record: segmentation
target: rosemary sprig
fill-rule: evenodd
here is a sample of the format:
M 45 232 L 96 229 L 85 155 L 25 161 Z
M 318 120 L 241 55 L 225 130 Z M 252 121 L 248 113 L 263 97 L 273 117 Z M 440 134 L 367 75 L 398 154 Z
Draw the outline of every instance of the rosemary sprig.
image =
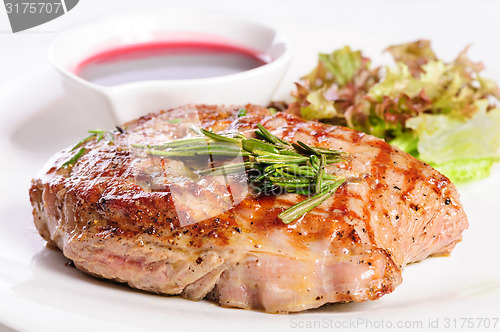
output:
M 329 174 L 326 169 L 327 165 L 344 161 L 348 158 L 348 154 L 344 152 L 311 146 L 299 141 L 295 143 L 290 143 L 274 135 L 258 123 L 255 133 L 258 138 L 248 138 L 238 133 L 218 134 L 203 128 L 192 128 L 192 131 L 201 135 L 197 137 L 173 140 L 164 144 L 152 145 L 135 144 L 135 147 L 146 148 L 149 155 L 180 158 L 190 158 L 201 156 L 235 157 L 240 156 L 244 158 L 244 162 L 214 167 L 196 172 L 199 176 L 227 175 L 247 171 L 249 180 L 257 193 L 268 193 L 287 192 L 310 196 L 311 197 L 282 212 L 279 216 L 283 222 L 287 224 L 308 212 L 331 196 L 345 182 L 345 178 L 340 178 L 333 174 Z
M 242 109 L 239 109 L 238 113 L 238 117 L 241 117 L 246 115 L 247 114 L 247 110 L 244 108 L 240 108 Z
M 239 172 L 246 169 L 254 167 L 254 163 L 250 162 L 247 162 L 243 163 L 239 163 L 216 167 L 204 170 L 198 172 L 198 175 L 203 176 L 204 176 L 227 175 L 232 173 Z
M 255 131 L 256 135 L 262 137 L 270 142 L 270 143 L 279 144 L 286 146 L 290 146 L 290 143 L 287 142 L 277 137 L 272 134 L 265 128 L 260 124 L 257 124 L 258 130 Z
M 75 150 L 86 142 L 94 138 L 95 137 L 97 141 L 99 141 L 106 137 L 108 141 L 112 142 L 114 141 L 114 137 L 112 133 L 104 130 L 98 129 L 94 129 L 96 130 L 90 130 L 87 132 L 92 134 L 76 143 L 73 147 L 70 151 L 70 152 Z
M 327 199 L 344 183 L 345 179 L 342 178 L 336 181 L 332 184 L 327 186 L 322 192 L 299 203 L 281 213 L 279 216 L 285 224 L 287 224 L 296 219 L 302 216 L 319 205 Z
M 95 138 L 97 142 L 101 141 L 104 137 L 110 143 L 114 143 L 114 136 L 112 132 L 107 131 L 99 129 L 91 130 L 88 131 L 91 135 L 81 140 L 73 146 L 70 150 L 71 153 L 80 147 L 85 143 Z M 85 148 L 80 148 L 77 153 L 64 163 L 62 165 L 63 169 L 73 165 L 77 162 L 79 158 L 85 154 L 86 150 Z
M 233 149 L 220 149 L 205 147 L 200 147 L 200 148 L 178 151 L 180 150 L 172 150 L 168 151 L 156 150 L 148 150 L 148 154 L 153 155 L 159 156 L 174 157 L 194 157 L 201 156 L 205 155 L 210 156 L 214 155 L 227 157 L 250 156 L 251 154 L 247 152 L 239 150 Z
M 63 168 L 66 168 L 75 164 L 80 157 L 86 152 L 86 149 L 84 148 L 80 148 L 80 150 L 68 160 L 64 163 L 62 165 Z
M 257 139 L 251 138 L 248 139 L 242 140 L 242 148 L 247 151 L 249 152 L 253 152 L 255 150 L 261 151 L 265 151 L 270 153 L 279 154 L 281 150 L 274 145 Z
M 88 132 L 92 134 L 96 135 L 96 141 L 100 142 L 99 141 L 104 137 L 108 134 L 109 134 L 109 132 L 104 130 L 98 129 L 94 129 L 96 130 L 89 130 Z
M 230 137 L 229 135 L 225 135 L 225 136 L 214 133 L 203 128 L 201 128 L 201 132 L 206 136 L 216 141 L 226 142 L 235 143 L 240 143 L 243 136 L 239 135 L 235 135 L 235 137 Z

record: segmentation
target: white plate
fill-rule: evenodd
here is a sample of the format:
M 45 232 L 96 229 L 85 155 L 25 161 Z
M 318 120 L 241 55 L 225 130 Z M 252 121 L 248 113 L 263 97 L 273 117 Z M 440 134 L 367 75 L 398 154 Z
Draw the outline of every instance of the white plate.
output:
M 356 330 L 403 327 L 419 330 L 436 327 L 455 330 L 461 327 L 491 327 L 496 323 L 496 330 L 500 329 L 500 270 L 498 266 L 498 237 L 500 233 L 500 222 L 498 214 L 500 171 L 498 166 L 490 178 L 459 188 L 470 223 L 470 227 L 450 257 L 433 258 L 407 267 L 403 274 L 404 282 L 394 292 L 376 301 L 361 303 L 337 304 L 293 315 L 271 315 L 258 312 L 223 308 L 208 301 L 192 302 L 181 298 L 159 296 L 133 290 L 125 286 L 92 278 L 67 265 L 67 261 L 60 252 L 47 249 L 34 227 L 27 193 L 31 179 L 49 156 L 81 138 L 88 129 L 111 126 L 110 117 L 78 109 L 68 101 L 49 67 L 41 69 L 8 85 L 0 92 L 0 148 L 3 153 L 0 172 L 0 322 L 23 331 L 160 331 L 217 330 L 260 331 L 308 329 L 315 328 Z

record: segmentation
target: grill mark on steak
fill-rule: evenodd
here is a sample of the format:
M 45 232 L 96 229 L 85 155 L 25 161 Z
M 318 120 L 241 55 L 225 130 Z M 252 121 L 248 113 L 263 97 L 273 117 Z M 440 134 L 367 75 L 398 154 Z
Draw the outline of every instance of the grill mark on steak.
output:
M 199 105 L 196 114 L 174 111 L 148 115 L 126 124 L 121 132 L 116 130 L 114 144 L 92 140 L 85 143 L 86 153 L 69 169 L 61 165 L 74 154 L 68 149 L 54 156 L 34 180 L 30 192 L 35 225 L 44 239 L 55 244 L 80 269 L 93 275 L 127 283 L 133 287 L 156 293 L 179 294 L 194 301 L 205 297 L 218 301 L 221 305 L 264 310 L 268 312 L 294 312 L 318 307 L 326 303 L 373 300 L 393 291 L 401 282 L 401 271 L 406 264 L 424 259 L 430 255 L 449 253 L 460 239 L 467 222 L 455 188 L 448 179 L 427 165 L 374 137 L 345 128 L 309 122 L 288 114 L 271 115 L 267 109 L 246 104 L 247 116 L 238 117 L 239 107 L 223 107 Z M 183 164 L 156 157 L 140 160 L 149 172 L 137 170 L 138 160 L 128 144 L 133 137 L 149 139 L 182 137 L 186 132 L 167 121 L 179 117 L 187 121 L 195 115 L 202 126 L 215 131 L 236 130 L 251 138 L 258 122 L 286 141 L 303 141 L 307 144 L 351 152 L 352 158 L 331 170 L 350 178 L 333 196 L 298 220 L 286 225 L 277 217 L 283 210 L 305 199 L 299 195 L 260 196 L 250 192 L 239 204 L 200 222 L 181 228 L 171 188 L 182 189 L 188 199 L 202 197 L 206 208 L 218 208 L 227 193 L 234 189 L 207 179 L 203 182 L 185 176 L 173 177 L 168 168 Z M 164 175 L 159 178 L 147 172 Z

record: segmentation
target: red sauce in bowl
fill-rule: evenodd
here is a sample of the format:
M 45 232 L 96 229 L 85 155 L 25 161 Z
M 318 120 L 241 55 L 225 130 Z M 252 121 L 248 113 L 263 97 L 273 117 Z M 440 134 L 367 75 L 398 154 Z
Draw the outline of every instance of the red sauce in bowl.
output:
M 250 70 L 261 66 L 271 61 L 270 55 L 241 47 L 222 43 L 185 41 L 175 42 L 155 42 L 129 45 L 104 51 L 93 55 L 78 64 L 73 72 L 83 79 L 102 86 L 111 86 L 141 81 L 164 80 L 197 79 L 228 75 Z

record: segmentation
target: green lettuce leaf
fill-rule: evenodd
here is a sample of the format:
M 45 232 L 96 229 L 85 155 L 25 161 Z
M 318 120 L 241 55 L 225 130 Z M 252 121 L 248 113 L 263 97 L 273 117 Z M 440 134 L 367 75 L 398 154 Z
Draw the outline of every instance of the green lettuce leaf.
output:
M 336 50 L 330 54 L 322 53 L 318 54 L 318 65 L 310 73 L 302 78 L 302 79 L 307 81 L 307 85 L 313 89 L 324 86 L 329 86 L 336 83 L 339 87 L 342 87 L 352 80 L 353 78 L 362 67 L 369 68 L 370 63 L 367 59 L 363 57 L 360 51 L 353 51 L 349 46 L 345 46 L 344 48 Z
M 418 141 L 419 141 L 418 137 L 414 132 L 410 131 L 405 132 L 395 136 L 397 137 L 388 142 L 392 145 L 396 146 L 402 150 L 410 154 L 415 157 L 419 158 L 418 145 Z
M 495 158 L 500 157 L 500 114 L 500 107 L 487 111 L 488 104 L 488 100 L 481 100 L 476 102 L 477 112 L 471 119 L 461 118 L 438 114 L 423 114 L 406 121 L 406 126 L 414 130 L 419 138 L 417 147 L 421 158 L 426 161 L 439 164 L 456 160 L 469 159 Z
M 421 67 L 428 62 L 438 60 L 434 52 L 431 47 L 429 40 L 416 40 L 418 41 L 395 45 L 390 46 L 385 50 L 391 54 L 396 62 L 405 64 L 409 68 L 411 73 L 416 77 L 421 71 Z
M 310 92 L 306 98 L 309 105 L 301 108 L 301 113 L 304 118 L 309 120 L 314 119 L 326 119 L 331 118 L 337 115 L 337 111 L 334 105 L 334 103 L 326 99 L 324 95 L 325 89 L 323 88 Z
M 476 180 L 490 176 L 492 165 L 498 160 L 494 158 L 482 158 L 480 159 L 465 159 L 450 161 L 445 163 L 439 164 L 430 163 L 431 165 L 439 171 L 447 176 L 451 181 L 456 182 L 464 182 L 474 180 Z
M 488 100 L 480 100 L 475 103 L 478 110 L 471 119 L 437 114 L 423 114 L 408 120 L 406 124 L 408 128 L 413 129 L 418 139 L 417 147 L 420 158 L 433 166 L 454 181 L 476 180 L 489 175 L 494 162 L 500 160 L 500 112 L 500 108 L 488 110 Z
M 424 83 L 412 76 L 407 65 L 398 62 L 395 67 L 386 67 L 386 76 L 381 82 L 371 87 L 368 92 L 368 95 L 378 102 L 382 102 L 384 96 L 386 96 L 394 98 L 401 94 L 403 94 L 411 98 L 418 95 L 424 87 Z
M 330 54 L 321 53 L 318 55 L 319 59 L 323 64 L 327 70 L 331 73 L 335 82 L 341 87 L 351 80 L 362 65 L 362 56 L 360 51 L 352 51 L 349 46 L 345 46 L 344 48 L 337 50 Z
M 328 54 L 318 54 L 318 65 L 308 74 L 301 78 L 300 82 L 296 83 L 297 90 L 291 93 L 295 98 L 294 102 L 289 104 L 287 112 L 305 117 L 307 119 L 327 120 L 328 122 L 340 125 L 346 125 L 350 121 L 348 108 L 361 102 L 363 97 L 371 86 L 379 80 L 379 68 L 370 69 L 370 61 L 362 55 L 360 51 L 354 51 L 347 46 Z

